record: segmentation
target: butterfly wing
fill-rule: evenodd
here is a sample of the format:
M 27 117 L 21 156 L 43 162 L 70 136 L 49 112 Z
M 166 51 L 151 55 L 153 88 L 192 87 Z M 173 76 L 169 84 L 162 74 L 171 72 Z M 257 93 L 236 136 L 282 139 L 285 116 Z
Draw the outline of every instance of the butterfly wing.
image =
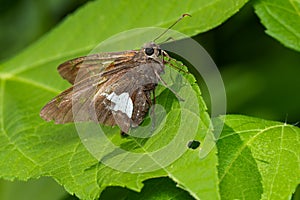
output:
M 75 120 L 82 121 L 87 121 L 91 120 L 87 113 L 83 111 L 91 102 L 91 97 L 95 96 L 97 90 L 102 87 L 105 82 L 111 83 L 118 80 L 115 79 L 120 76 L 112 77 L 122 71 L 134 66 L 133 58 L 139 52 L 135 51 L 126 51 L 122 52 L 108 53 L 96 54 L 77 58 L 67 61 L 59 66 L 58 70 L 61 76 L 74 85 L 60 94 L 43 107 L 40 113 L 40 116 L 47 121 L 53 120 L 59 124 L 71 122 Z M 107 116 L 107 125 L 114 125 L 113 121 Z M 78 115 L 77 119 L 73 118 Z M 105 111 L 103 114 L 105 117 Z
M 92 76 L 102 73 L 105 71 L 117 70 L 120 66 L 125 64 L 124 63 L 130 62 L 137 53 L 137 51 L 123 51 L 125 52 L 120 52 L 102 53 L 85 56 L 73 59 L 65 62 L 58 66 L 58 70 L 61 76 L 73 85 L 75 81 L 80 81 Z
M 77 58 L 66 62 L 59 66 L 58 70 L 62 76 L 74 85 L 70 88 L 66 90 L 49 102 L 40 112 L 40 116 L 47 121 L 53 120 L 57 123 L 65 123 L 77 121 L 94 121 L 106 125 L 118 125 L 123 132 L 127 133 L 130 127 L 136 127 L 143 121 L 144 117 L 148 111 L 151 103 L 150 95 L 150 91 L 155 89 L 158 80 L 154 71 L 160 70 L 161 65 L 155 62 L 140 60 L 134 60 L 138 52 L 134 51 L 128 51 L 123 53 L 117 53 L 112 56 L 97 54 L 85 57 Z
M 142 103 L 141 97 L 140 93 L 143 92 L 142 87 L 138 85 L 139 79 L 132 80 L 132 74 L 131 70 L 127 68 L 114 74 L 108 79 L 100 75 L 91 77 L 75 84 L 75 85 L 61 93 L 47 104 L 43 108 L 40 113 L 40 116 L 47 121 L 53 120 L 58 124 L 73 122 L 94 121 L 108 126 L 118 125 L 122 131 L 127 133 L 132 125 L 137 123 L 132 122 L 132 117 L 138 115 L 134 109 L 137 106 L 146 105 L 146 113 L 149 108 L 148 104 Z M 135 104 L 136 99 L 139 103 Z M 136 125 L 135 126 L 140 125 L 140 122 Z
M 113 76 L 114 81 L 111 83 L 108 82 L 104 84 L 102 88 L 99 89 L 92 102 L 94 110 L 97 114 L 93 116 L 95 116 L 98 122 L 106 124 L 107 116 L 103 114 L 102 110 L 109 110 L 112 112 L 109 112 L 113 117 L 116 124 L 120 127 L 123 132 L 127 133 L 131 127 L 136 127 L 142 122 L 148 111 L 152 103 L 150 96 L 150 92 L 155 89 L 158 82 L 155 72 L 156 69 L 161 67 L 160 65 L 154 62 L 149 61 L 145 64 L 138 63 L 140 64 L 133 68 L 125 70 Z
M 107 81 L 104 77 L 97 76 L 99 77 L 94 77 L 87 80 L 83 82 L 80 82 L 72 87 L 64 91 L 53 99 L 43 107 L 40 113 L 40 116 L 47 121 L 54 120 L 58 124 L 62 124 L 74 121 L 74 116 L 82 115 L 83 112 L 81 111 L 80 107 L 84 108 L 88 104 L 90 100 L 90 96 L 94 96 L 95 87 L 100 87 L 97 85 L 100 85 Z M 89 121 L 89 117 L 88 119 L 86 115 L 77 118 L 83 118 L 85 121 Z

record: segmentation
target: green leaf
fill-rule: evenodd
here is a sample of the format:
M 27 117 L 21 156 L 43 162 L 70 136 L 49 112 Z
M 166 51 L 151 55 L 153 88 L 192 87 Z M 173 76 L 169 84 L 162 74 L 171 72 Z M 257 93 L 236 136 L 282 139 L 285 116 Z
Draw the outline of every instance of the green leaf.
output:
M 1 72 L 11 76 L 17 75 L 20 76 L 29 71 L 33 70 L 42 66 L 48 69 L 49 74 L 49 67 L 54 71 L 54 67 L 66 60 L 66 59 L 86 54 L 102 41 L 115 34 L 135 28 L 144 27 L 162 27 L 166 28 L 176 21 L 183 13 L 188 13 L 193 16 L 187 20 L 182 21 L 173 28 L 190 36 L 209 30 L 219 25 L 239 10 L 248 0 L 228 1 L 209 1 L 204 0 L 198 1 L 193 0 L 182 2 L 174 0 L 166 2 L 157 1 L 138 2 L 133 0 L 125 1 L 116 1 L 112 2 L 107 0 L 101 1 L 90 2 L 85 5 L 77 12 L 69 17 L 47 35 L 1 67 Z M 42 77 L 38 82 L 49 85 Z M 58 88 L 57 83 L 52 88 Z M 146 12 L 148 8 L 150 12 Z
M 136 191 L 140 191 L 146 179 L 164 176 L 168 176 L 191 194 L 194 198 L 219 199 L 217 180 L 217 160 L 215 148 L 205 159 L 200 160 L 198 156 L 198 150 L 192 150 L 187 148 L 188 141 L 194 139 L 201 141 L 208 130 L 209 120 L 205 105 L 200 96 L 200 91 L 193 77 L 189 75 L 185 76 L 192 85 L 192 89 L 197 95 L 196 100 L 199 104 L 200 113 L 188 107 L 181 109 L 173 94 L 165 89 L 161 89 L 156 101 L 167 108 L 167 126 L 162 129 L 161 133 L 163 137 L 156 135 L 149 140 L 130 138 L 121 139 L 116 128 L 103 127 L 108 130 L 107 136 L 115 144 L 121 146 L 129 152 L 142 153 L 148 155 L 165 145 L 174 137 L 177 130 L 181 130 L 183 138 L 177 138 L 181 148 L 186 148 L 186 152 L 173 163 L 159 170 L 145 173 L 137 173 L 121 172 L 111 168 L 98 161 L 86 148 L 78 136 L 76 127 L 72 124 L 62 125 L 55 125 L 51 122 L 46 122 L 39 118 L 39 112 L 45 103 L 69 86 L 57 73 L 56 67 L 62 62 L 73 57 L 85 55 L 102 41 L 117 33 L 134 28 L 151 26 L 160 27 L 167 27 L 175 21 L 184 13 L 188 13 L 193 16 L 182 21 L 173 28 L 190 36 L 210 29 L 220 24 L 240 9 L 247 1 L 189 1 L 111 1 L 105 0 L 90 2 L 70 16 L 51 32 L 20 54 L 0 66 L 0 158 L 6 162 L 0 162 L 0 176 L 6 179 L 17 179 L 25 180 L 42 176 L 51 176 L 59 183 L 63 185 L 68 192 L 84 199 L 94 199 L 98 197 L 103 189 L 108 186 L 117 186 L 126 187 Z M 184 116 L 187 123 L 180 127 L 176 124 L 179 116 Z M 188 130 L 198 129 L 197 135 L 193 138 L 188 138 Z M 187 103 L 192 96 L 185 91 L 181 91 Z M 127 154 L 121 155 L 115 154 L 121 157 L 120 164 L 125 164 Z M 171 156 L 178 149 L 173 147 L 168 150 Z M 198 127 L 191 128 L 194 123 L 199 123 Z M 169 154 L 161 154 L 167 158 Z M 114 160 L 112 164 L 119 164 Z M 140 164 L 134 160 L 133 164 Z
M 11 182 L 9 181 L 0 180 L 0 200 L 12 200 L 10 199 L 19 200 L 29 199 L 32 200 L 42 200 L 40 199 L 46 200 L 61 199 L 68 195 L 63 188 L 56 183 L 53 179 L 44 177 L 37 180 L 30 180 L 26 182 L 18 181 Z
M 289 199 L 299 183 L 300 177 L 300 129 L 294 126 L 288 125 L 283 123 L 264 120 L 250 117 L 235 115 L 229 115 L 218 119 L 218 123 L 225 123 L 222 134 L 217 143 L 218 148 L 219 166 L 220 190 L 222 199 Z
M 109 187 L 101 194 L 100 199 L 106 200 L 115 199 L 128 199 L 132 200 L 139 199 L 159 199 L 166 200 L 170 199 L 177 200 L 186 200 L 193 199 L 187 192 L 176 187 L 176 184 L 169 179 L 165 178 L 159 178 L 155 179 L 152 179 L 145 181 L 145 185 L 140 193 L 135 192 L 127 190 L 123 188 L 117 187 Z
M 267 28 L 266 33 L 273 37 L 289 48 L 300 51 L 300 2 L 293 0 L 288 1 L 276 0 L 258 0 L 255 6 L 255 10 L 261 21 L 266 28 Z

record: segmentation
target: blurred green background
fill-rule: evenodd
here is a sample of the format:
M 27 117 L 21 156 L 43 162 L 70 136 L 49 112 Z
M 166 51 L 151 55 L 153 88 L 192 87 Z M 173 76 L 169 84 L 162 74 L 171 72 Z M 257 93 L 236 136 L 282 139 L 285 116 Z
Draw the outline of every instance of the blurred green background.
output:
M 227 96 L 227 113 L 233 114 L 242 114 L 294 124 L 300 120 L 299 110 L 300 112 L 300 81 L 299 77 L 300 71 L 300 54 L 285 47 L 277 41 L 264 33 L 264 28 L 259 21 L 250 2 L 237 14 L 218 27 L 205 33 L 200 34 L 194 37 L 199 43 L 203 45 L 213 58 L 220 70 L 225 84 Z M 58 23 L 86 2 L 86 0 L 46 0 L 0 0 L 1 5 L 0 10 L 0 61 L 2 62 L 12 57 L 35 41 L 41 37 Z M 44 178 L 38 181 L 34 180 L 28 183 L 18 182 L 11 183 L 6 181 L 0 180 L 0 200 L 17 199 L 48 199 L 65 199 L 70 198 L 65 191 L 50 178 Z M 209 95 L 205 91 L 205 87 L 200 82 L 200 87 L 203 88 L 204 96 L 209 107 Z M 40 191 L 44 198 L 39 198 L 37 191 Z M 29 191 L 26 196 L 24 191 Z M 23 195 L 17 195 L 16 191 Z

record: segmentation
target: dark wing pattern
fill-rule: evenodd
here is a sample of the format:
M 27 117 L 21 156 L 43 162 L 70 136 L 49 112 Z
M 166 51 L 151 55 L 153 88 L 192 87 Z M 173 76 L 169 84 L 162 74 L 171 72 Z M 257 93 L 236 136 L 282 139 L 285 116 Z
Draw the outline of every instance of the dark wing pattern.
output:
M 142 51 L 124 51 L 126 52 L 97 54 L 78 58 L 68 61 L 60 65 L 58 70 L 62 77 L 74 85 L 63 92 L 48 103 L 40 112 L 40 116 L 47 121 L 53 120 L 59 124 L 63 123 L 85 121 L 94 121 L 106 125 L 118 125 L 123 132 L 127 133 L 131 127 L 136 127 L 142 122 L 152 103 L 150 95 L 155 88 L 158 81 L 156 73 L 162 71 L 162 64 L 152 60 L 141 59 L 141 55 Z
M 73 107 L 75 107 L 78 112 L 81 110 L 80 108 L 88 103 L 89 99 L 89 95 L 94 95 L 95 87 L 96 82 L 99 86 L 100 85 L 107 81 L 105 78 L 98 76 L 99 77 L 94 77 L 89 80 L 84 81 L 79 83 L 72 87 L 64 91 L 44 106 L 40 113 L 40 116 L 47 121 L 54 120 L 56 124 L 61 124 L 75 121 L 74 120 L 73 112 L 77 117 L 77 115 L 74 111 Z M 90 120 L 85 117 L 86 121 Z M 83 119 L 85 116 L 80 117 Z
M 92 102 L 93 106 L 89 107 L 93 107 L 96 112 L 96 115 L 93 115 L 98 118 L 94 121 L 109 125 L 106 122 L 108 118 L 112 115 L 115 122 L 121 129 L 123 132 L 127 133 L 131 127 L 136 127 L 142 122 L 148 111 L 152 103 L 150 95 L 151 91 L 155 89 L 158 81 L 154 72 L 155 68 L 161 67 L 156 62 L 150 63 L 145 64 L 141 64 L 135 67 L 118 73 L 113 76 L 114 81 L 111 83 L 107 82 L 98 90 L 96 95 L 94 95 L 94 99 Z M 103 110 L 108 110 L 112 111 L 105 114 L 103 113 Z
M 112 73 L 124 70 L 132 66 L 133 57 L 137 54 L 137 51 L 127 51 L 123 52 L 96 54 L 77 58 L 67 61 L 59 66 L 58 69 L 60 75 L 74 85 L 60 94 L 43 107 L 39 115 L 44 119 L 48 121 L 54 120 L 56 123 L 61 124 L 71 122 L 75 120 L 82 121 L 86 121 L 91 120 L 90 117 L 86 117 L 87 111 L 83 112 L 82 110 L 90 103 L 92 97 L 96 94 L 96 90 L 102 87 L 103 84 L 108 81 L 109 85 L 114 80 L 113 75 L 118 73 Z M 108 120 L 106 125 L 114 125 L 113 120 Z M 73 117 L 73 111 L 77 115 Z M 76 113 L 77 109 L 79 113 Z

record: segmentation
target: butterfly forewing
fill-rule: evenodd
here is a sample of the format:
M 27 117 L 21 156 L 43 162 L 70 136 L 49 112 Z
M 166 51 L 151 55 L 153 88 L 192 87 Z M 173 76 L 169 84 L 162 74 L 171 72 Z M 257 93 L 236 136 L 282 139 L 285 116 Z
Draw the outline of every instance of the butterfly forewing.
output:
M 72 84 L 79 81 L 83 80 L 91 76 L 99 74 L 105 71 L 115 70 L 119 63 L 125 63 L 131 60 L 136 55 L 137 51 L 127 51 L 123 52 L 119 52 L 105 53 L 94 54 L 73 59 L 65 62 L 61 64 L 58 68 L 58 70 L 61 76 Z
M 75 102 L 83 104 L 88 100 L 87 96 L 89 95 L 93 95 L 94 90 L 95 86 L 96 83 L 100 85 L 104 83 L 107 80 L 103 77 L 98 76 L 98 77 L 94 76 L 96 77 L 91 78 L 88 80 L 81 82 L 80 82 L 74 86 L 66 90 L 59 95 L 53 99 L 47 104 L 44 106 L 40 113 L 40 116 L 44 119 L 48 121 L 53 120 L 57 123 L 60 124 L 65 123 L 72 122 L 74 121 L 73 112 L 72 110 L 73 106 L 77 106 Z

